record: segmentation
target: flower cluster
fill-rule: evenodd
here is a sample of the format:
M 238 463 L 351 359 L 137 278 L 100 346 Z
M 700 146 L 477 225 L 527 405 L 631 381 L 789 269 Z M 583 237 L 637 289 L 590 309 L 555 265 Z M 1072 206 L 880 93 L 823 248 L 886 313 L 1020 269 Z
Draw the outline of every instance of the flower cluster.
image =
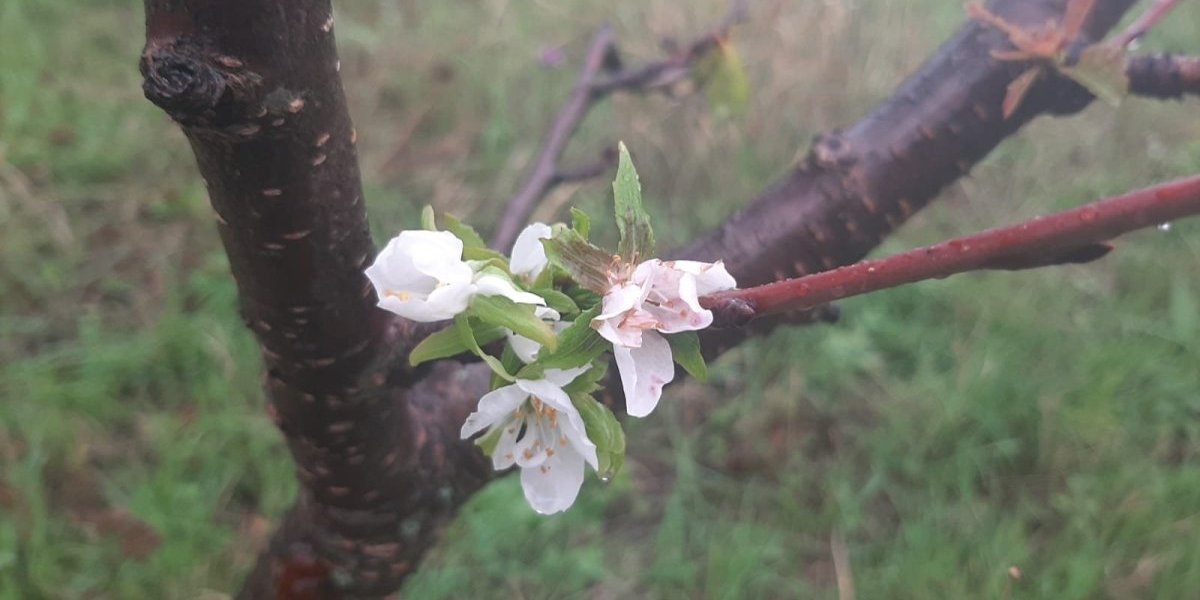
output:
M 577 497 L 588 465 L 606 481 L 622 465 L 625 435 L 611 410 L 594 398 L 609 362 L 605 352 L 611 351 L 619 372 L 629 416 L 648 416 L 659 403 L 663 387 L 674 378 L 676 364 L 703 378 L 704 368 L 695 332 L 712 324 L 713 314 L 701 306 L 700 297 L 737 286 L 722 264 L 651 259 L 653 237 L 640 195 L 640 184 L 623 144 L 614 189 L 620 242 L 615 255 L 589 243 L 590 220 L 575 210 L 572 225 L 531 224 L 519 235 L 509 256 L 491 251 L 473 230 L 447 215 L 445 230 L 437 230 L 431 214 L 425 215 L 426 230 L 404 231 L 390 241 L 365 273 L 376 290 L 380 307 L 408 319 L 426 322 L 453 320 L 453 324 L 423 340 L 409 356 L 413 365 L 470 351 L 484 360 L 493 371 L 493 390 L 483 396 L 460 430 L 463 439 L 474 437 L 498 470 L 519 466 L 525 497 L 536 512 L 550 514 L 568 509 Z

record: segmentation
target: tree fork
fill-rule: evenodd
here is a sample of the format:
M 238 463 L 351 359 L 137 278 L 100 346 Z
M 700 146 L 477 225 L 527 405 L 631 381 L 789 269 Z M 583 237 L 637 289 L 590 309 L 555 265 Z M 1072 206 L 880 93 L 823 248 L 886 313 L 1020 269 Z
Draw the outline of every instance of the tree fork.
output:
M 351 125 L 339 80 L 329 0 L 146 0 L 147 45 L 142 59 L 146 95 L 179 122 L 190 142 L 205 180 L 240 294 L 243 317 L 261 342 L 268 371 L 269 408 L 288 440 L 303 484 L 299 499 L 247 581 L 240 598 L 271 598 L 287 585 L 338 587 L 346 597 L 378 598 L 396 590 L 461 502 L 492 477 L 490 462 L 469 443 L 457 440 L 458 426 L 487 386 L 486 369 L 444 361 L 416 374 L 405 369 L 407 349 L 420 338 L 413 324 L 376 312 L 362 269 L 373 255 L 361 193 Z M 1003 34 L 970 22 L 874 112 L 847 130 L 820 138 L 805 163 L 720 229 L 672 255 L 702 260 L 724 258 L 739 282 L 750 285 L 855 262 L 1007 136 L 1040 113 L 1068 113 L 1084 107 L 1092 97 L 1073 83 L 1051 77 L 1036 86 L 1016 114 L 1006 120 L 999 115 L 1005 89 L 1022 67 L 991 60 L 990 51 L 1005 44 Z M 1065 0 L 1000 0 L 991 8 L 1014 22 L 1036 26 L 1061 15 Z M 1112 25 L 1134 0 L 1098 0 L 1085 31 L 1093 40 Z M 293 582 L 296 572 L 308 573 L 313 581 Z

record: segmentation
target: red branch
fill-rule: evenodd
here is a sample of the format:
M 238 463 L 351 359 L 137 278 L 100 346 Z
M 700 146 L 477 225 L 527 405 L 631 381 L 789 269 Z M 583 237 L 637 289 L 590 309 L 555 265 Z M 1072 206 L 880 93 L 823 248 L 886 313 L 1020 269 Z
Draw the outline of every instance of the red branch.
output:
M 1098 244 L 1129 232 L 1200 213 L 1200 176 L 1193 176 L 1154 186 L 1054 214 L 917 249 L 877 260 L 869 260 L 833 270 L 756 287 L 715 294 L 701 299 L 702 305 L 714 311 L 717 325 L 738 325 L 758 316 L 810 308 L 836 300 L 934 278 L 944 278 L 957 273 L 986 269 L 1015 269 L 1097 259 L 1108 251 Z

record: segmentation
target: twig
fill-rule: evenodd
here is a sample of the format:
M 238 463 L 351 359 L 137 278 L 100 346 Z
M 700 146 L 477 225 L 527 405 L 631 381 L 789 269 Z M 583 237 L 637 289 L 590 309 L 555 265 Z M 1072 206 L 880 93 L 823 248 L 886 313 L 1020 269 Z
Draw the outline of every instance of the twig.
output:
M 605 160 L 577 169 L 563 169 L 557 164 L 571 138 L 592 107 L 614 92 L 623 91 L 642 93 L 663 90 L 689 76 L 695 62 L 719 43 L 733 26 L 745 20 L 747 11 L 747 0 L 734 0 L 730 10 L 716 28 L 694 42 L 684 51 L 663 60 L 634 69 L 618 70 L 607 78 L 600 75 L 617 50 L 609 27 L 602 27 L 593 38 L 575 85 L 567 101 L 556 116 L 544 141 L 537 160 L 515 195 L 509 199 L 491 240 L 492 248 L 504 249 L 512 244 L 539 200 L 558 184 L 600 176 L 609 170 L 616 162 Z
M 925 247 L 877 260 L 869 260 L 833 270 L 752 288 L 714 294 L 701 299 L 702 305 L 713 310 L 719 326 L 735 324 L 758 316 L 817 306 L 831 301 L 920 281 L 974 270 L 1023 268 L 1098 258 L 1106 252 L 1096 250 L 1098 244 L 1129 232 L 1200 213 L 1200 176 L 1193 176 L 1154 186 L 1051 215 Z
M 556 184 L 555 177 L 559 170 L 557 163 L 568 143 L 595 101 L 592 91 L 593 81 L 602 68 L 605 57 L 612 47 L 613 39 L 611 29 L 605 25 L 594 35 L 589 47 L 583 67 L 567 102 L 556 116 L 537 160 L 516 194 L 509 200 L 492 239 L 492 246 L 503 250 L 512 244 L 536 202 Z
M 1179 4 L 1179 0 L 1155 0 L 1151 6 L 1113 42 L 1119 47 L 1127 48 L 1143 36 L 1164 18 Z

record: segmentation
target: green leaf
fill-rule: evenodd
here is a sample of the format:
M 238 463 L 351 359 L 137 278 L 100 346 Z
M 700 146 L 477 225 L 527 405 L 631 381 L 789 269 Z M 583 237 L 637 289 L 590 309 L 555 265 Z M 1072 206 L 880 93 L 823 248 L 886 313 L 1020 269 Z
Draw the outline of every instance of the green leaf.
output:
M 609 480 L 623 467 L 626 451 L 626 443 L 624 433 L 620 423 L 609 409 L 589 395 L 580 395 L 571 397 L 573 403 L 578 410 L 585 424 L 585 430 L 588 437 L 597 447 L 598 475 L 604 482 Z
M 563 292 L 550 288 L 537 289 L 533 292 L 545 298 L 547 306 L 557 311 L 563 316 L 579 313 L 580 309 L 573 299 Z
M 589 395 L 604 388 L 601 383 L 604 379 L 608 370 L 609 362 L 605 360 L 601 360 L 593 363 L 592 367 L 580 375 L 574 380 L 563 388 L 566 393 L 572 397 L 584 395 Z
M 562 269 L 579 284 L 595 292 L 602 294 L 608 289 L 608 269 L 613 260 L 611 254 L 589 243 L 574 230 L 564 228 L 555 233 L 554 237 L 542 241 L 550 262 Z
M 471 227 L 463 223 L 458 219 L 452 215 L 444 213 L 443 217 L 445 228 L 463 241 L 465 248 L 487 248 L 486 244 L 479 234 Z
M 492 369 L 493 373 L 506 381 L 511 382 L 516 381 L 499 359 L 484 352 L 473 334 L 473 327 L 466 313 L 461 313 L 454 318 L 454 326 L 460 337 L 470 350 L 482 359 Z
M 420 220 L 422 229 L 430 231 L 437 231 L 436 219 L 433 207 L 430 205 L 426 205 L 422 210 Z
M 612 346 L 591 327 L 591 320 L 599 314 L 601 307 L 597 306 L 580 314 L 573 323 L 559 334 L 559 346 L 555 351 L 544 347 L 538 356 L 535 363 L 545 368 L 568 369 L 582 366 L 591 362 Z
M 547 323 L 535 315 L 533 305 L 516 303 L 502 296 L 494 295 L 489 296 L 477 295 L 470 300 L 469 310 L 472 315 L 487 323 L 505 328 L 534 341 L 546 348 L 553 350 L 558 346 L 557 336 Z
M 618 252 L 624 262 L 630 264 L 635 264 L 653 256 L 654 246 L 654 239 L 649 217 L 643 205 L 640 181 L 627 148 L 621 141 L 618 146 L 619 156 L 617 173 L 613 184 L 615 207 L 615 214 L 620 237 Z
M 695 73 L 697 78 L 704 85 L 710 108 L 719 116 L 737 116 L 745 113 L 749 104 L 751 88 L 745 67 L 735 45 L 727 40 L 718 40 L 713 50 L 697 66 Z
M 673 359 L 691 375 L 701 382 L 706 382 L 708 378 L 707 366 L 701 352 L 698 334 L 694 331 L 687 331 L 665 336 L 671 348 Z
M 1077 82 L 1102 101 L 1114 106 L 1118 105 L 1128 93 L 1129 80 L 1126 74 L 1126 54 L 1122 48 L 1108 44 L 1096 44 L 1082 50 L 1078 63 L 1069 67 L 1059 67 L 1060 72 Z
M 467 352 L 472 350 L 463 339 L 455 327 L 448 327 L 430 335 L 420 342 L 411 352 L 409 358 L 410 365 L 414 367 L 429 361 L 453 356 Z M 478 345 L 485 345 L 503 338 L 505 334 L 503 328 L 484 324 L 472 324 L 473 335 Z
M 508 260 L 504 255 L 500 253 L 485 247 L 464 247 L 463 254 L 463 259 L 469 261 L 482 261 L 494 266 L 501 267 L 502 265 L 506 271 Z
M 572 228 L 585 240 L 589 237 L 591 224 L 591 218 L 580 209 L 572 207 L 570 210 L 572 218 Z

